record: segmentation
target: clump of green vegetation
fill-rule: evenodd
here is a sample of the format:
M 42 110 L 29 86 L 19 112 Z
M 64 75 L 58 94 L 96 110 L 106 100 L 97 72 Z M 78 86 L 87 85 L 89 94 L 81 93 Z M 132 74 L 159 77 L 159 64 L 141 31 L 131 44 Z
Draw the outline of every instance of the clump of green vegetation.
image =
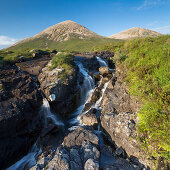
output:
M 102 44 L 99 46 L 100 45 L 93 47 L 92 51 L 94 52 L 97 51 L 97 52 L 102 51 L 109 51 L 113 53 L 117 51 L 119 48 L 120 50 L 120 46 L 121 48 L 124 43 L 124 41 L 122 40 L 115 40 L 112 42 L 108 43 L 104 45 Z
M 2 63 L 6 61 L 14 61 L 18 60 L 20 56 L 25 56 L 23 57 L 28 58 L 32 57 L 32 54 L 29 49 L 23 49 L 25 50 L 20 49 L 20 50 L 13 51 L 5 50 L 0 50 L 0 55 L 1 57 L 0 62 L 2 62 Z
M 64 71 L 60 73 L 59 78 L 61 78 L 61 80 L 66 80 L 70 74 L 71 75 L 73 73 L 74 57 L 72 54 L 68 53 L 61 52 L 63 53 L 59 53 L 55 55 L 52 59 L 51 63 L 51 67 L 49 68 L 53 69 L 57 67 L 57 68 L 61 68 L 65 70 Z
M 169 121 L 170 115 L 169 116 L 170 110 L 169 104 L 170 100 L 170 34 L 165 36 L 160 36 L 156 38 L 143 38 L 128 40 L 116 46 L 104 47 L 107 49 L 112 48 L 111 50 L 114 54 L 113 60 L 116 64 L 118 66 L 125 69 L 124 72 L 125 82 L 126 80 L 130 88 L 130 93 L 138 97 L 142 102 L 141 110 L 138 114 L 140 121 L 138 125 L 138 130 L 139 134 L 143 136 L 144 139 L 141 141 L 144 143 L 151 155 L 158 158 L 160 156 L 168 160 L 170 157 L 169 153 L 170 151 L 170 144 L 169 140 L 170 134 L 170 125 Z
M 4 89 L 3 85 L 1 83 L 0 85 L 0 91 L 3 91 Z

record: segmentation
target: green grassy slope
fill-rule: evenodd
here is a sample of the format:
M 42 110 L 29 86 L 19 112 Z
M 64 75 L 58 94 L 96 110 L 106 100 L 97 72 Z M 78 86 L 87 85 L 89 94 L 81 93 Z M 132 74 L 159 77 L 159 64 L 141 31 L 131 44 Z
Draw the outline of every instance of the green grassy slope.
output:
M 74 55 L 68 53 L 62 52 L 63 53 L 59 53 L 54 56 L 53 57 L 51 63 L 51 67 L 49 68 L 53 69 L 57 67 L 58 68 L 62 68 L 65 70 L 61 72 L 60 72 L 58 77 L 64 82 L 69 79 L 68 78 L 68 77 L 73 74 L 74 60 Z
M 110 50 L 115 54 L 113 59 L 117 66 L 124 68 L 125 80 L 129 85 L 131 94 L 137 96 L 139 100 L 141 100 L 143 104 L 140 111 L 138 115 L 140 119 L 140 123 L 138 125 L 138 131 L 141 137 L 139 138 L 141 142 L 143 147 L 145 147 L 150 154 L 157 158 L 160 156 L 166 159 L 170 159 L 169 155 L 170 149 L 170 124 L 169 120 L 170 116 L 170 77 L 170 35 L 165 36 L 160 36 L 156 38 L 148 38 L 129 40 L 123 43 L 116 44 L 111 46 L 107 46 L 97 49 L 104 50 Z
M 40 38 L 34 39 L 27 42 L 24 42 L 15 46 L 9 47 L 8 50 L 17 51 L 15 50 L 24 49 L 55 49 L 59 51 L 74 51 L 81 52 L 90 51 L 96 46 L 109 44 L 115 42 L 119 41 L 121 40 L 117 40 L 108 38 L 101 38 L 97 37 L 91 38 L 86 39 L 72 38 L 66 41 L 60 42 L 56 42 L 48 40 L 46 37 L 42 37 Z

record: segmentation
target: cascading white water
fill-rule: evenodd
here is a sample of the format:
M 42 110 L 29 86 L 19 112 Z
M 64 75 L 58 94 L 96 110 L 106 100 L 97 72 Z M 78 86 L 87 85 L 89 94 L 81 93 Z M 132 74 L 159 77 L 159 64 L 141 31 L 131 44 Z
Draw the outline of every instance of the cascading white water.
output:
M 96 58 L 102 68 L 103 67 L 105 66 L 108 67 L 107 63 L 99 57 L 96 56 Z
M 94 106 L 95 109 L 96 107 L 96 109 L 100 107 L 101 102 L 105 91 L 109 83 L 109 81 L 105 83 L 103 89 L 102 88 L 102 93 L 101 97 L 97 100 Z
M 29 169 L 35 165 L 36 164 L 36 160 L 35 157 L 39 155 L 40 153 L 41 155 L 42 150 L 37 147 L 36 142 L 32 147 L 29 153 L 20 160 L 8 168 L 6 169 L 9 170 L 18 170 Z
M 43 98 L 43 103 L 42 107 L 45 123 L 47 126 L 49 118 L 52 122 L 54 124 L 58 126 L 64 126 L 64 123 L 59 120 L 58 119 L 56 115 L 55 115 L 51 112 L 49 103 L 47 99 L 45 98 Z
M 81 88 L 81 95 L 80 106 L 76 109 L 72 115 L 73 116 L 71 120 L 69 120 L 69 124 L 74 125 L 67 130 L 73 130 L 76 128 L 75 124 L 78 123 L 78 119 L 77 116 L 82 113 L 85 104 L 90 101 L 95 87 L 93 79 L 88 73 L 88 72 L 83 66 L 81 62 L 76 61 L 76 63 L 79 68 L 80 74 L 81 72 L 84 78 L 83 83 L 83 84 Z M 36 162 L 35 157 L 42 152 L 40 148 L 39 150 L 35 142 L 30 152 L 20 160 L 6 170 L 16 170 L 29 169 L 36 164 Z M 42 109 L 45 120 L 45 123 L 48 124 L 49 118 L 55 125 L 60 126 L 64 126 L 64 124 L 60 121 L 58 119 L 55 115 L 51 112 L 49 103 L 47 99 L 45 98 L 44 97 L 43 102 Z M 103 97 L 103 95 L 106 89 L 109 82 L 106 82 L 102 90 L 102 95 L 92 107 L 98 109 L 100 108 L 100 104 Z M 96 57 L 101 67 L 102 66 L 108 66 L 105 61 L 98 57 Z M 100 142 L 103 143 L 102 140 L 102 135 L 99 127 L 98 131 Z M 98 85 L 100 86 L 102 81 L 102 77 Z
M 100 108 L 100 104 L 102 100 L 104 93 L 109 83 L 109 81 L 105 83 L 103 89 L 100 91 L 102 91 L 102 95 L 101 96 L 96 102 L 96 103 L 91 106 L 88 110 L 81 114 L 86 114 L 90 109 L 95 108 L 97 109 Z M 96 56 L 97 60 L 102 68 L 104 66 L 108 67 L 107 63 L 99 57 Z M 101 75 L 101 80 L 99 82 L 98 87 L 101 86 L 101 85 L 103 78 Z M 90 98 L 87 99 L 89 100 L 86 100 L 86 103 L 90 101 L 91 97 Z M 92 96 L 93 93 L 95 89 L 93 89 L 91 95 Z M 78 120 L 80 120 L 80 117 L 78 117 Z
M 36 160 L 35 157 L 41 153 L 41 149 L 38 148 L 36 142 L 32 147 L 30 151 L 29 151 L 27 155 L 26 155 L 20 160 L 7 169 L 8 170 L 18 170 L 29 169 L 35 165 L 36 164 Z M 59 121 L 56 116 L 57 115 L 55 115 L 51 112 L 49 103 L 47 99 L 45 98 L 43 98 L 43 101 L 42 110 L 44 118 L 45 124 L 46 125 L 48 124 L 49 118 L 52 122 L 52 123 L 56 125 L 57 126 L 64 126 L 63 122 Z
M 101 152 L 100 159 L 100 164 L 101 168 L 102 168 L 104 164 L 113 164 L 111 163 L 115 162 L 115 158 L 112 156 L 107 156 L 106 154 L 102 153 Z M 99 113 L 101 112 L 101 110 L 100 105 L 104 94 L 107 87 L 109 83 L 109 82 L 110 81 L 106 82 L 102 90 L 102 95 L 93 106 L 93 107 L 97 109 Z M 102 131 L 101 133 L 100 126 L 100 120 L 98 123 L 98 130 L 97 132 L 99 139 L 100 148 L 102 148 L 104 143 L 103 138 Z M 103 60 L 99 57 L 96 57 L 101 67 L 105 66 L 108 67 L 108 64 Z M 109 70 L 113 71 L 114 70 L 109 68 Z M 99 120 L 100 118 L 99 119 L 100 115 L 100 114 L 98 116 Z
M 87 70 L 83 67 L 82 63 L 78 62 L 75 63 L 78 65 L 80 73 L 82 73 L 82 74 L 84 78 L 83 82 L 83 86 L 81 88 L 81 104 L 84 104 L 86 100 L 89 95 L 90 91 L 93 90 L 94 86 L 93 78 L 89 75 Z
M 90 100 L 94 90 L 95 85 L 94 84 L 93 78 L 88 74 L 88 72 L 83 66 L 81 62 L 76 61 L 76 63 L 79 68 L 79 72 L 82 73 L 83 77 L 84 77 L 83 84 L 81 88 L 81 92 L 80 99 L 81 97 L 80 105 L 74 112 L 72 115 L 74 117 L 69 121 L 70 125 L 74 125 L 74 124 L 78 123 L 77 115 L 78 116 L 83 111 L 85 103 L 88 101 L 86 100 Z M 71 127 L 70 129 L 72 129 Z

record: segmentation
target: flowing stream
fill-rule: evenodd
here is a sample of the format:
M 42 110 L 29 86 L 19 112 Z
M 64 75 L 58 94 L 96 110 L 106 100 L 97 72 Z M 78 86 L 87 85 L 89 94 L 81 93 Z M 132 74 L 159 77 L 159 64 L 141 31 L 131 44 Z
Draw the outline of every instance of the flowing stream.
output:
M 75 61 L 75 62 L 79 68 L 79 72 L 83 75 L 84 78 L 82 87 L 81 88 L 81 98 L 79 107 L 72 113 L 74 114 L 71 114 L 69 122 L 69 125 L 73 127 L 68 128 L 70 129 L 68 130 L 72 130 L 78 126 L 75 125 L 80 123 L 79 122 L 77 118 L 78 115 L 81 114 L 84 108 L 84 106 L 88 99 L 89 100 L 90 100 L 94 90 L 95 85 L 94 82 L 93 78 L 88 74 L 88 70 L 86 70 L 83 66 L 83 64 L 79 61 Z
M 73 130 L 82 124 L 79 120 L 79 115 L 84 113 L 82 113 L 83 110 L 86 103 L 90 101 L 92 96 L 95 89 L 95 84 L 93 78 L 88 74 L 88 70 L 84 68 L 83 64 L 78 60 L 75 60 L 75 62 L 79 68 L 79 71 L 82 75 L 84 79 L 83 78 L 83 83 L 81 86 L 81 98 L 80 103 L 76 110 L 72 113 L 67 121 L 68 125 L 69 123 L 68 130 Z M 42 152 L 40 147 L 38 149 L 36 142 L 31 149 L 29 153 L 20 160 L 7 169 L 8 170 L 16 170 L 29 169 L 36 164 L 36 157 Z M 41 112 L 43 113 L 44 121 L 46 126 L 49 122 L 51 122 L 57 126 L 59 126 L 63 127 L 64 123 L 57 118 L 56 115 L 51 112 L 49 103 L 47 99 L 43 97 L 43 103 Z M 102 134 L 100 130 L 100 116 L 101 110 L 100 105 L 105 91 L 108 85 L 109 81 L 104 84 L 101 97 L 97 100 L 97 102 L 93 104 L 89 110 L 85 112 L 86 113 L 92 108 L 96 108 L 97 110 L 98 124 L 98 129 L 97 133 L 99 138 L 100 143 L 100 147 L 102 147 L 103 143 L 103 139 Z M 96 57 L 96 58 L 102 68 L 104 66 L 108 67 L 107 63 L 99 57 Z M 109 160 L 110 159 L 101 154 L 101 158 L 100 162 L 101 162 L 107 159 Z M 103 77 L 102 77 L 98 85 L 99 86 L 100 86 L 102 81 Z
M 37 156 L 42 152 L 41 149 L 38 148 L 36 142 L 32 147 L 28 154 L 26 155 L 20 160 L 8 168 L 6 169 L 9 170 L 18 170 L 29 169 L 35 165 L 36 163 L 36 158 L 35 160 L 36 156 Z
M 9 170 L 18 170 L 29 169 L 35 165 L 36 164 L 36 160 L 35 158 L 42 153 L 42 149 L 37 147 L 37 143 L 38 139 L 34 144 L 30 150 L 27 155 L 26 155 L 21 159 L 14 164 L 8 168 L 6 169 Z M 58 120 L 57 116 L 55 115 L 51 112 L 49 103 L 47 99 L 45 98 L 43 98 L 43 104 L 41 110 L 41 111 L 43 114 L 44 119 L 44 123 L 45 127 L 49 122 L 52 122 L 54 125 L 59 126 L 64 126 L 64 123 L 62 121 Z
M 47 99 L 45 98 L 43 98 L 43 102 L 42 109 L 44 111 L 42 111 L 44 115 L 45 126 L 46 125 L 47 125 L 49 121 L 53 121 L 51 122 L 57 126 L 64 126 L 64 123 L 60 120 L 58 119 L 56 115 L 55 115 L 51 112 L 49 103 Z

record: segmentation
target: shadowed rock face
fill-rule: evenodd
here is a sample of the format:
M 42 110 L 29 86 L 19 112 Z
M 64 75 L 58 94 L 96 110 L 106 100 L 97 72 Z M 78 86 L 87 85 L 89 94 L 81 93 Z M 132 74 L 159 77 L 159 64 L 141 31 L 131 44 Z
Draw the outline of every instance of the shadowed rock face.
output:
M 39 80 L 41 90 L 50 103 L 51 109 L 57 113 L 63 116 L 63 117 L 71 113 L 79 103 L 80 92 L 80 88 L 78 85 L 81 79 L 81 75 L 79 73 L 78 69 L 74 64 L 72 74 L 68 76 L 65 80 L 61 80 L 59 76 L 63 72 L 66 70 L 62 69 L 55 68 L 52 70 L 47 66 L 43 68 L 41 73 L 38 76 L 38 82 Z
M 26 154 L 29 148 L 34 142 L 41 128 L 41 119 L 39 114 L 39 110 L 41 103 L 42 99 L 41 95 L 37 89 L 36 83 L 30 75 L 31 74 L 21 72 L 14 66 L 10 66 L 0 70 L 0 81 L 3 86 L 3 90 L 0 91 L 0 152 L 0 164 L 2 169 L 14 162 L 25 154 Z

